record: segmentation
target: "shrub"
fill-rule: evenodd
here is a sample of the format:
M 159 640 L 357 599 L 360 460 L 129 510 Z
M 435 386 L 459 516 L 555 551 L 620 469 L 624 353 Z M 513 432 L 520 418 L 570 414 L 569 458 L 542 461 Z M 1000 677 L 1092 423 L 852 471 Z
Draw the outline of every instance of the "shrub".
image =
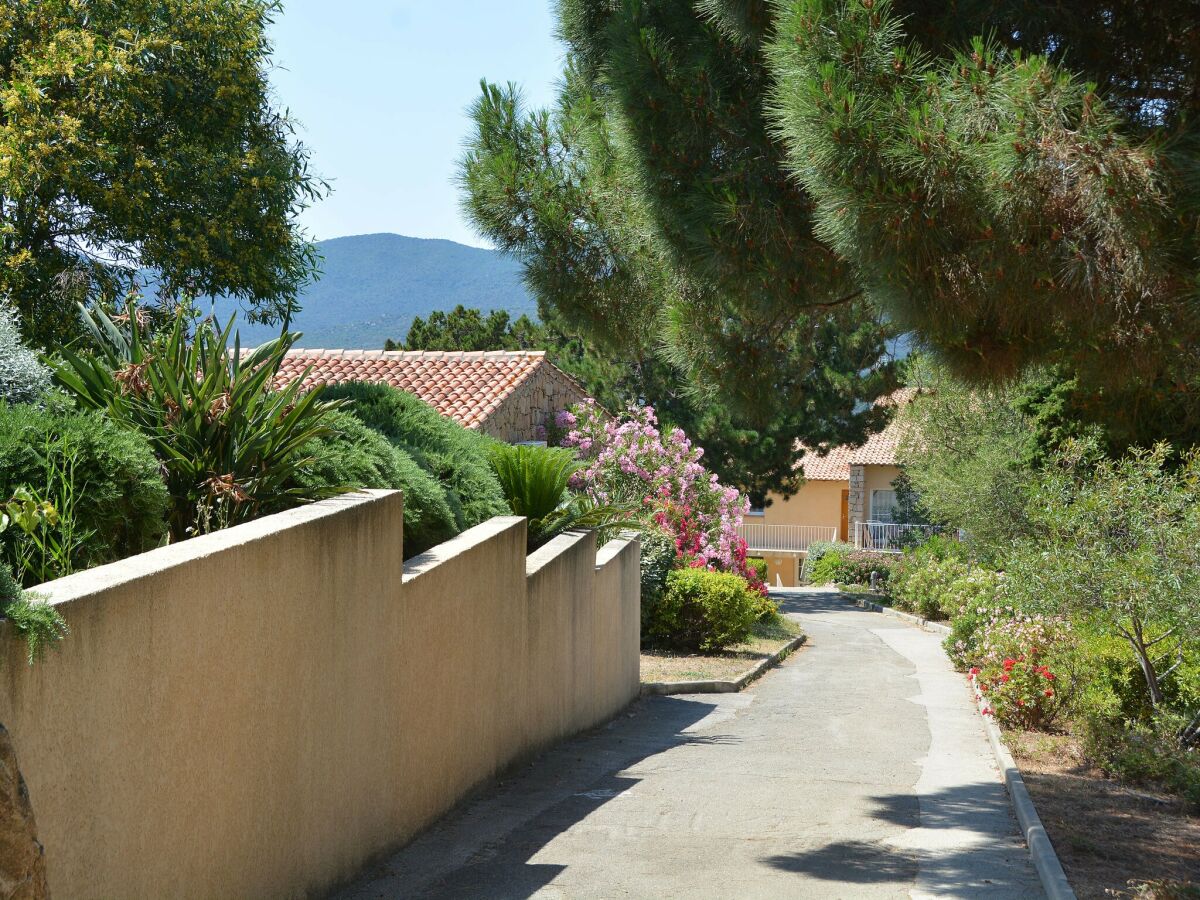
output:
M 611 419 L 591 400 L 557 416 L 555 425 L 568 430 L 562 444 L 575 449 L 587 465 L 574 477 L 573 486 L 588 492 L 595 502 L 626 504 L 644 511 L 642 516 L 673 536 L 679 553 L 702 566 L 739 574 L 761 591 L 767 590 L 746 563 L 747 545 L 738 532 L 750 503 L 736 488 L 725 486 L 701 464 L 704 450 L 695 446 L 681 428 L 662 433 L 653 408 L 631 406 L 620 421 Z
M 649 624 L 648 636 L 653 644 L 688 651 L 718 651 L 729 645 L 746 640 L 754 623 L 761 613 L 761 594 L 753 589 L 746 580 L 737 575 L 698 568 L 683 568 L 670 572 L 665 590 Z
M 308 460 L 295 477 L 298 484 L 314 494 L 336 490 L 343 487 L 399 489 L 404 493 L 404 554 L 410 558 L 458 534 L 457 523 L 442 485 L 405 452 L 379 433 L 365 425 L 349 411 L 340 410 L 331 414 L 327 421 L 329 433 L 313 438 L 302 447 L 301 452 Z
M 610 504 L 598 503 L 586 494 L 573 492 L 569 487 L 571 479 L 581 466 L 569 449 L 495 443 L 489 450 L 489 459 L 496 473 L 507 503 L 514 515 L 526 516 L 528 525 L 528 548 L 532 550 L 546 543 L 558 535 L 575 528 L 597 528 L 606 530 L 637 527 L 638 523 L 630 519 L 628 508 Z
M 886 584 L 895 561 L 891 556 L 863 551 L 854 551 L 847 553 L 839 549 L 833 549 L 824 553 L 813 566 L 809 577 L 815 583 L 870 584 L 872 573 L 876 574 L 878 581 Z
M 443 487 L 458 530 L 462 531 L 493 517 L 511 513 L 498 480 L 488 460 L 488 448 L 493 442 L 485 436 L 467 429 L 447 418 L 414 396 L 382 384 L 347 383 L 327 388 L 325 396 L 330 399 L 350 401 L 348 410 L 366 425 L 382 434 L 436 478 Z
M 10 404 L 31 403 L 39 401 L 51 388 L 50 372 L 38 361 L 36 354 L 26 347 L 22 341 L 19 329 L 16 311 L 4 301 L 0 300 L 0 400 Z
M 30 664 L 36 661 L 48 646 L 52 646 L 69 632 L 66 624 L 55 608 L 43 601 L 35 599 L 23 591 L 5 565 L 0 564 L 0 613 L 26 642 L 28 660 Z
M 193 322 L 187 309 L 181 309 L 165 329 L 154 332 L 143 322 L 144 314 L 130 304 L 126 315 L 114 321 L 98 309 L 84 312 L 85 322 L 99 353 L 83 357 L 65 349 L 54 378 L 85 407 L 104 411 L 114 420 L 141 432 L 149 441 L 163 467 L 171 502 L 169 521 L 172 538 L 178 540 L 329 495 L 328 489 L 314 493 L 297 484 L 296 475 L 306 462 L 299 448 L 324 432 L 332 406 L 320 400 L 320 387 L 301 392 L 299 379 L 277 391 L 272 384 L 283 358 L 299 335 L 286 333 L 242 357 L 236 340 L 230 345 L 232 321 L 220 332 L 209 319 Z
M 754 572 L 760 582 L 766 583 L 768 575 L 768 565 L 765 559 L 759 558 L 747 558 L 747 568 Z
M 1104 769 L 1125 781 L 1158 787 L 1181 797 L 1193 806 L 1200 808 L 1200 761 L 1195 750 L 1181 746 L 1178 737 L 1185 720 L 1181 717 L 1168 713 L 1159 713 L 1147 722 L 1090 722 L 1085 731 L 1085 752 Z
M 1053 617 L 1019 615 L 1011 619 L 993 619 L 984 629 L 977 666 L 971 669 L 987 704 L 985 711 L 1004 724 L 1025 728 L 1044 728 L 1052 722 L 1060 711 L 1069 688 L 1069 679 L 1063 677 L 1070 646 L 1070 626 L 1065 620 Z
M 44 408 L 28 405 L 8 406 L 0 402 L 0 503 L 9 500 L 25 487 L 56 507 L 63 522 L 59 527 L 72 527 L 81 541 L 69 541 L 74 547 L 68 560 L 54 571 L 20 573 L 28 584 L 139 553 L 159 545 L 166 534 L 169 499 L 158 464 L 147 440 L 137 433 L 120 427 L 101 413 L 73 410 L 61 401 Z M 15 563 L 20 535 L 12 527 L 0 539 L 0 555 Z
M 666 589 L 668 577 L 681 563 L 671 536 L 660 530 L 648 529 L 641 533 L 640 567 L 641 571 L 641 631 L 643 643 L 648 643 L 651 624 L 658 615 L 658 606 Z
M 812 543 L 807 547 L 804 563 L 802 567 L 801 576 L 802 581 L 812 581 L 812 570 L 824 555 L 830 552 L 839 552 L 844 556 L 856 550 L 852 544 L 839 541 L 828 542 L 821 541 Z
M 969 572 L 968 567 L 963 563 L 951 557 L 939 559 L 932 555 L 912 554 L 905 557 L 894 565 L 890 581 L 890 592 L 896 608 L 915 613 L 930 620 L 939 620 L 945 618 L 943 599 L 951 583 Z

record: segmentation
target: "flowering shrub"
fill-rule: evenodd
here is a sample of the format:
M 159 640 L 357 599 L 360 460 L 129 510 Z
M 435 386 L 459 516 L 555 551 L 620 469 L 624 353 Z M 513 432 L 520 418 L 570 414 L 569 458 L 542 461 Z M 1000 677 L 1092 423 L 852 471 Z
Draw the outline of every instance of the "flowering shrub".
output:
M 608 419 L 592 400 L 556 415 L 555 427 L 566 432 L 561 444 L 575 449 L 585 465 L 572 479 L 572 487 L 586 491 L 597 503 L 637 504 L 646 518 L 674 540 L 677 555 L 687 566 L 735 573 L 746 579 L 763 597 L 767 590 L 754 568 L 748 564 L 746 543 L 737 532 L 750 503 L 734 488 L 725 486 L 700 463 L 704 450 L 693 445 L 683 430 L 676 428 L 663 435 L 652 407 L 631 407 L 621 420 Z
M 944 613 L 950 617 L 951 633 L 943 646 L 957 666 L 964 668 L 975 660 L 984 628 L 994 620 L 1012 618 L 1016 613 L 1014 607 L 1006 602 L 1008 597 L 1007 584 L 1002 574 L 983 569 L 973 569 L 946 585 L 939 601 Z
M 1070 625 L 1062 618 L 1018 614 L 1012 618 L 994 617 L 984 629 L 977 664 L 969 670 L 986 702 L 985 714 L 994 716 L 1003 724 L 1029 729 L 1046 727 L 1053 721 L 1063 705 L 1062 665 L 1070 643 Z
M 845 552 L 837 548 L 824 553 L 812 567 L 809 577 L 813 583 L 820 584 L 832 582 L 842 584 L 870 584 L 872 573 L 876 573 L 880 582 L 886 584 L 896 560 L 889 555 L 864 551 Z
M 922 616 L 928 619 L 946 619 L 943 603 L 943 598 L 950 585 L 958 579 L 968 574 L 967 564 L 953 558 L 940 559 L 931 556 L 908 555 L 894 566 L 890 579 L 890 590 L 896 607 Z

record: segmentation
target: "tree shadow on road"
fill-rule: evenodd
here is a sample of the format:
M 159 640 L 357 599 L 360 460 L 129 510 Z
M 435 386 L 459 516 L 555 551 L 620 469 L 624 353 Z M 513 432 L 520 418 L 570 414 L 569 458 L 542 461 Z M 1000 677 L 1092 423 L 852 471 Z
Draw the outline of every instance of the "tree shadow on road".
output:
M 544 846 L 606 804 L 617 800 L 642 779 L 619 773 L 650 757 L 679 746 L 704 743 L 736 743 L 738 738 L 721 733 L 692 734 L 686 730 L 706 717 L 718 703 L 705 698 L 661 696 L 641 699 L 607 726 L 554 747 L 454 811 L 390 859 L 368 871 L 358 882 L 332 895 L 335 900 L 362 900 L 366 898 L 485 898 L 501 900 L 532 897 L 563 871 L 565 866 L 530 862 Z
M 1010 896 L 1039 893 L 1032 871 L 1027 849 L 1018 837 L 1004 788 L 996 782 L 981 782 L 961 785 L 918 797 L 914 794 L 900 793 L 873 796 L 871 817 L 903 829 L 880 841 L 836 841 L 819 847 L 767 857 L 762 862 L 773 867 L 824 881 L 852 884 L 885 884 L 910 885 L 920 877 L 921 890 L 958 896 L 983 896 L 995 893 Z

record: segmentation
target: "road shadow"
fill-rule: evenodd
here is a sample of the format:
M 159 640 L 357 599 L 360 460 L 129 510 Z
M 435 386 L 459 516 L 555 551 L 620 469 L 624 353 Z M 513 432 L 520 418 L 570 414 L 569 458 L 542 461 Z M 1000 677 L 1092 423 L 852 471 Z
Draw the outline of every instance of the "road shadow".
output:
M 795 588 L 791 589 L 771 589 L 770 597 L 779 605 L 781 612 L 796 614 L 815 614 L 837 612 L 864 612 L 861 608 L 855 607 L 839 592 L 822 589 L 812 589 Z
M 735 744 L 739 739 L 727 734 L 691 734 L 686 730 L 710 714 L 717 701 L 700 697 L 659 696 L 639 700 L 607 726 L 558 745 L 452 812 L 386 861 L 368 870 L 358 881 L 330 895 L 331 900 L 363 900 L 367 898 L 423 898 L 429 900 L 456 898 L 483 898 L 509 900 L 531 897 L 556 878 L 566 867 L 530 861 L 546 845 L 603 806 L 615 800 L 639 782 L 639 778 L 619 773 L 650 757 L 687 744 Z
M 952 896 L 1022 895 L 1030 890 L 1027 852 L 1023 845 L 1010 837 L 1011 827 L 1007 794 L 994 782 L 964 783 L 920 798 L 907 793 L 877 795 L 870 798 L 875 807 L 869 815 L 904 829 L 922 828 L 922 846 L 898 848 L 883 842 L 842 840 L 811 849 L 763 858 L 765 865 L 825 881 L 852 884 L 885 884 L 910 885 L 920 876 L 921 890 Z

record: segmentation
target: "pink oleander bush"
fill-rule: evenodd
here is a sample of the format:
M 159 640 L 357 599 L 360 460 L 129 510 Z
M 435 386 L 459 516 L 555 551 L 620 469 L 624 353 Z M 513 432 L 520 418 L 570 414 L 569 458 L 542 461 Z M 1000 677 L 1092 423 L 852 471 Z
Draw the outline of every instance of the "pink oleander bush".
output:
M 984 629 L 977 662 L 970 670 L 986 703 L 985 714 L 994 715 L 1001 724 L 1029 729 L 1045 728 L 1051 724 L 1062 709 L 1070 680 L 1065 671 L 1071 640 L 1071 626 L 1066 620 L 1056 617 L 1018 614 L 1011 618 L 1001 615 L 994 616 Z
M 554 427 L 564 434 L 561 445 L 574 448 L 586 466 L 573 477 L 572 486 L 589 494 L 598 503 L 638 504 L 645 518 L 671 537 L 682 565 L 737 574 L 746 579 L 754 590 L 766 598 L 767 590 L 756 570 L 747 561 L 747 546 L 737 531 L 749 509 L 749 502 L 737 489 L 725 486 L 701 464 L 704 449 L 694 446 L 683 430 L 675 428 L 663 434 L 652 407 L 630 407 L 620 419 L 608 418 L 592 400 L 557 414 Z

